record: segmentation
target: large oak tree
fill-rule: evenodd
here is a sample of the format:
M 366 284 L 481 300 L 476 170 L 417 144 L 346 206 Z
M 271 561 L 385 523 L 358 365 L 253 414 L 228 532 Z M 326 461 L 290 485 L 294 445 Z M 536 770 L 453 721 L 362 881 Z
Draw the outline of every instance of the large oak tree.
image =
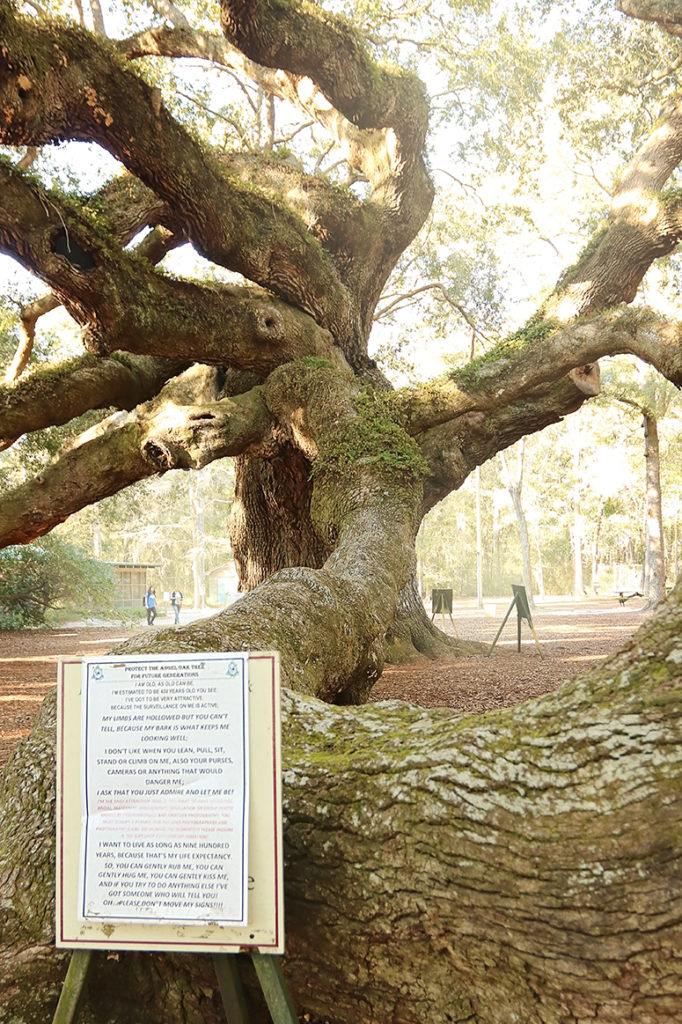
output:
M 682 381 L 680 327 L 631 303 L 648 268 L 682 238 L 682 202 L 670 182 L 682 157 L 682 100 L 675 93 L 622 174 L 605 222 L 525 330 L 446 378 L 395 392 L 367 354 L 373 315 L 387 280 L 429 215 L 434 192 L 424 157 L 430 104 L 415 75 L 377 63 L 361 33 L 320 5 L 296 0 L 221 1 L 213 32 L 199 31 L 167 0 L 155 4 L 163 20 L 118 41 L 48 18 L 37 2 L 25 13 L 0 0 L 0 142 L 13 156 L 0 161 L 0 248 L 48 284 L 52 295 L 24 311 L 24 341 L 0 393 L 0 436 L 5 447 L 28 434 L 102 409 L 97 425 L 72 438 L 39 475 L 0 497 L 0 545 L 27 543 L 86 506 L 142 478 L 235 456 L 239 473 L 232 537 L 246 595 L 209 621 L 129 641 L 126 652 L 277 648 L 287 689 L 284 712 L 287 927 L 286 973 L 300 1009 L 340 1023 L 678 1021 L 682 1000 L 680 591 L 621 655 L 580 683 L 517 709 L 475 719 L 400 705 L 361 706 L 389 650 L 435 653 L 447 647 L 424 615 L 412 582 L 414 538 L 423 515 L 482 462 L 524 435 L 566 416 L 599 391 L 599 357 L 635 353 L 678 386 Z M 52 947 L 53 701 L 47 700 L 33 735 L 21 744 L 3 776 L 0 852 L 0 1021 L 41 1022 L 49 1019 L 65 964 Z M 328 132 L 361 187 L 347 188 L 309 167 L 262 152 L 212 149 L 173 112 L 149 74 L 149 60 L 206 60 L 253 81 Z M 131 955 L 100 963 L 84 1019 L 213 1022 L 222 1018 L 207 962 Z M 68 139 L 97 143 L 124 171 L 87 196 L 51 189 L 29 170 L 33 154 Z M 60 303 L 82 328 L 86 353 L 64 364 L 23 371 L 39 315 Z M 230 283 L 185 280 L 162 270 L 165 254 L 185 241 L 212 263 L 236 275 Z M 621 10 L 682 34 L 682 5 L 634 0 Z

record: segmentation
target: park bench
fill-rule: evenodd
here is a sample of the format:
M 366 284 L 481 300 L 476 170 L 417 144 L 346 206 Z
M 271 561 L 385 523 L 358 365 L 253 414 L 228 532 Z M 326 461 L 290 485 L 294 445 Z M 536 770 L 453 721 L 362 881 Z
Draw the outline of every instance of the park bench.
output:
M 644 597 L 643 593 L 637 591 L 632 593 L 626 594 L 622 591 L 619 591 L 618 594 L 619 605 L 624 606 L 627 601 L 634 597 Z

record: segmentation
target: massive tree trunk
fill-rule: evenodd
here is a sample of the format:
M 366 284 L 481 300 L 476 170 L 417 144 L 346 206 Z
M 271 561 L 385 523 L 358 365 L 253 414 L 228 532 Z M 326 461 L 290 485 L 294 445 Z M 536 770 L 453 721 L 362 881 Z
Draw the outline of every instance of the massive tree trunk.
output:
M 592 1020 L 677 1024 L 682 997 L 679 924 L 682 913 L 682 689 L 680 685 L 682 590 L 665 609 L 636 635 L 625 650 L 585 678 L 537 701 L 481 718 L 394 704 L 340 710 L 289 691 L 284 701 L 285 862 L 287 950 L 284 970 L 299 1009 L 337 1024 L 385 1024 L 475 1020 L 481 1024 L 576 1024 Z M 48 1020 L 66 963 L 52 951 L 52 760 L 54 699 L 48 698 L 33 736 L 22 744 L 5 771 L 2 810 L 2 998 L 5 1018 L 19 1024 Z M 145 1020 L 190 1022 L 215 1022 L 215 984 L 202 957 L 183 963 L 176 958 L 136 954 L 110 961 L 101 955 L 84 1024 L 124 1019 L 130 1005 L 144 1006 Z M 222 641 L 230 647 L 235 637 L 225 628 Z
M 329 554 L 329 546 L 324 544 L 311 519 L 310 505 L 313 490 L 310 478 L 311 465 L 300 452 L 287 444 L 271 459 L 241 458 L 236 460 L 235 495 L 230 526 L 230 539 L 239 575 L 239 589 L 247 593 L 280 569 L 296 566 L 320 568 Z M 444 634 L 426 615 L 414 572 L 398 597 L 395 617 L 386 634 L 385 657 L 390 662 L 401 662 L 420 658 L 455 657 L 481 650 L 481 645 Z
M 28 153 L 0 161 L 0 249 L 45 282 L 82 331 L 87 356 L 13 380 L 27 353 L 23 348 L 0 396 L 0 449 L 22 435 L 103 409 L 100 423 L 70 440 L 32 480 L 0 496 L 0 546 L 29 542 L 84 507 L 144 477 L 233 457 L 244 459 L 237 500 L 249 513 L 234 535 L 248 593 L 219 616 L 177 629 L 144 632 L 121 649 L 129 653 L 273 648 L 280 650 L 285 687 L 286 868 L 289 933 L 286 970 L 300 1008 L 342 1024 L 471 1021 L 487 1024 L 676 1021 L 680 1003 L 680 598 L 608 668 L 546 700 L 481 719 L 401 706 L 338 708 L 365 700 L 385 661 L 387 630 L 394 650 L 442 650 L 413 587 L 414 537 L 423 515 L 482 463 L 523 436 L 563 418 L 599 392 L 599 357 L 622 352 L 636 354 L 682 385 L 682 331 L 650 310 L 625 310 L 651 261 L 673 251 L 682 235 L 681 196 L 663 188 L 682 157 L 682 104 L 675 98 L 625 171 L 603 228 L 528 327 L 437 382 L 390 392 L 368 356 L 368 340 L 380 292 L 429 214 L 434 193 L 425 158 L 429 102 L 416 76 L 376 63 L 353 24 L 299 0 L 220 0 L 220 34 L 195 30 L 174 4 L 162 3 L 164 23 L 115 43 L 42 17 L 22 18 L 11 0 L 0 0 L 0 144 L 22 150 L 83 139 L 104 148 L 125 170 L 92 197 L 65 193 L 24 172 Z M 0 841 L 0 1020 L 20 1024 L 49 1020 L 65 960 L 52 949 L 53 701 L 48 699 L 37 728 L 4 773 Z M 184 108 L 134 68 L 139 58 L 202 60 L 253 82 L 326 132 L 356 188 L 339 187 L 334 163 L 318 175 L 272 155 L 213 150 L 183 118 Z M 221 1018 L 207 960 L 135 955 L 113 962 L 101 957 L 86 1020 L 132 1019 L 212 1024 Z M 221 270 L 215 281 L 185 280 L 154 266 L 184 240 Z M 152 229 L 133 253 L 127 246 L 145 228 Z
M 310 508 L 312 492 L 311 464 L 299 450 L 286 443 L 271 459 L 247 458 L 242 457 L 235 460 L 235 492 L 230 525 L 230 539 L 239 577 L 239 590 L 250 591 L 280 569 L 300 565 L 316 568 L 321 567 L 329 553 L 329 547 L 323 543 L 312 522 Z

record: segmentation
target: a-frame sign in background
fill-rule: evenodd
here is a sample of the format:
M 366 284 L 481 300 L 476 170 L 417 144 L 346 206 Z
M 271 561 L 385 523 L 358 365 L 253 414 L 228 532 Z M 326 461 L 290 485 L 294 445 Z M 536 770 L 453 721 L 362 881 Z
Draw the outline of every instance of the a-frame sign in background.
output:
M 58 677 L 56 945 L 75 950 L 54 1021 L 64 1024 L 75 1020 L 92 949 L 213 952 L 220 986 L 231 1021 L 247 1022 L 234 957 L 223 954 L 249 951 L 276 1024 L 297 1020 L 275 959 L 284 949 L 279 680 L 279 658 L 275 652 L 249 654 L 204 654 L 61 660 Z
M 527 594 L 525 587 L 521 585 L 516 585 L 512 584 L 513 599 L 507 611 L 488 652 L 488 657 L 491 654 L 513 609 L 516 607 L 517 613 L 517 651 L 521 651 L 521 624 L 522 620 L 527 621 L 539 652 L 540 656 L 545 657 L 533 625 Z

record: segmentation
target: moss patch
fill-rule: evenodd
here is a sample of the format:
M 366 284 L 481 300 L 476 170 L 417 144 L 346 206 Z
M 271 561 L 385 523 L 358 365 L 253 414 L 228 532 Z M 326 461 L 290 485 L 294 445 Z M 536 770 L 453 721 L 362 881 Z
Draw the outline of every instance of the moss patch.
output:
M 391 393 L 378 392 L 366 387 L 359 394 L 356 405 L 358 414 L 355 420 L 343 423 L 333 439 L 326 445 L 313 466 L 311 475 L 314 476 L 324 471 L 332 470 L 344 476 L 357 469 L 358 464 L 371 465 L 414 479 L 424 478 L 429 468 L 416 442 L 406 433 Z
M 544 318 L 539 314 L 534 317 L 522 328 L 503 339 L 487 352 L 471 361 L 464 366 L 451 370 L 448 376 L 459 386 L 465 388 L 474 384 L 481 371 L 490 365 L 502 359 L 515 357 L 560 329 L 561 323 L 555 318 Z

